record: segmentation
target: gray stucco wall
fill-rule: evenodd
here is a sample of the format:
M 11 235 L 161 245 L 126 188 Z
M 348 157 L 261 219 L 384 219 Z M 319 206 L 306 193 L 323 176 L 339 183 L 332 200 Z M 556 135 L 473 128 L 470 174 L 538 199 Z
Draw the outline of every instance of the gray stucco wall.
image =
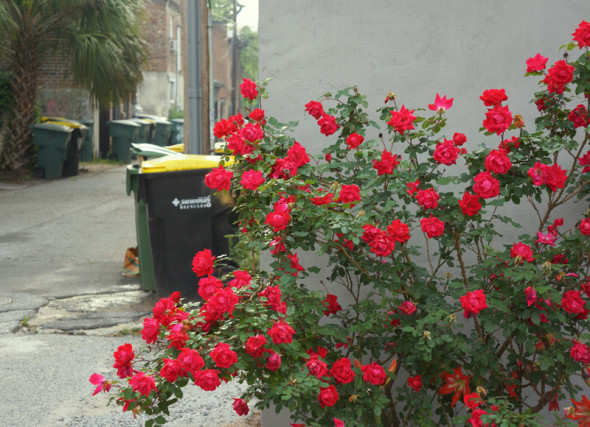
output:
M 355 85 L 368 96 L 370 113 L 382 106 L 388 91 L 398 94 L 398 105 L 405 104 L 408 109 L 425 108 L 433 102 L 437 92 L 454 99 L 453 107 L 448 112 L 447 138 L 458 132 L 466 133 L 468 141 L 464 148 L 472 149 L 482 142 L 495 147 L 499 142 L 498 136 L 486 137 L 478 133 L 483 121 L 486 108 L 478 98 L 485 89 L 504 88 L 508 96 L 508 105 L 513 114 L 521 113 L 526 124 L 532 125 L 537 110 L 529 101 L 537 87 L 537 77 L 525 78 L 526 59 L 539 53 L 549 58 L 548 66 L 562 57 L 557 48 L 571 40 L 571 34 L 582 20 L 590 21 L 590 0 L 499 0 L 493 1 L 471 0 L 428 1 L 408 0 L 297 0 L 259 0 L 259 79 L 272 78 L 268 86 L 270 98 L 262 103 L 266 112 L 282 121 L 299 120 L 300 124 L 294 136 L 311 152 L 316 152 L 331 140 L 320 134 L 316 121 L 304 112 L 304 105 L 324 93 Z M 267 410 L 263 416 L 263 426 L 290 425 L 285 415 L 277 417 Z M 304 266 L 309 258 L 300 256 Z

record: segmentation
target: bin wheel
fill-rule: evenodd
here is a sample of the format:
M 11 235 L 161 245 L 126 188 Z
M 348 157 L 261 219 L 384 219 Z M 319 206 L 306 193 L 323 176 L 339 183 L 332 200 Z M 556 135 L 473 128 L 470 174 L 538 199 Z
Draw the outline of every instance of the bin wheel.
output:
M 39 179 L 44 178 L 45 176 L 45 171 L 44 167 L 40 166 L 35 166 L 32 172 L 33 177 Z

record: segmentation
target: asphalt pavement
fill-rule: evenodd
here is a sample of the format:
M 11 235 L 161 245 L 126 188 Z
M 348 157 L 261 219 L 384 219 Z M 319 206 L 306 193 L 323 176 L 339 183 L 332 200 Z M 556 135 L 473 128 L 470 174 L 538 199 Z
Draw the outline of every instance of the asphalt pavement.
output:
M 0 418 L 3 426 L 142 426 L 146 418 L 135 418 L 115 405 L 107 406 L 108 396 L 102 394 L 91 396 L 94 387 L 87 381 L 93 372 L 113 377 L 113 354 L 118 346 L 128 342 L 138 347 L 143 343 L 136 335 L 143 317 L 150 314 L 155 298 L 152 293 L 143 291 L 138 277 L 125 277 L 122 273 L 126 249 L 136 246 L 134 200 L 125 194 L 126 166 L 81 163 L 78 176 L 51 180 L 32 180 L 21 183 L 0 182 L 0 373 Z M 229 383 L 214 392 L 204 392 L 195 386 L 185 387 L 185 397 L 171 412 L 169 425 L 190 426 L 259 425 L 256 417 L 239 418 L 232 409 L 233 397 L 239 397 L 241 385 Z

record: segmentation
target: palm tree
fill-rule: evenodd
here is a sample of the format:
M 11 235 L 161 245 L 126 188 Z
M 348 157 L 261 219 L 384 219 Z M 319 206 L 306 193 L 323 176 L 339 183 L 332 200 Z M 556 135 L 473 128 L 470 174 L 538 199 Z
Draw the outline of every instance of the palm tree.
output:
M 128 99 L 134 95 L 137 86 L 142 80 L 141 66 L 146 57 L 146 44 L 140 36 L 140 21 L 144 12 L 142 0 L 1 0 L 0 8 L 0 62 L 4 62 L 12 76 L 11 84 L 14 95 L 14 104 L 9 114 L 7 138 L 3 141 L 3 147 L 0 159 L 0 168 L 10 171 L 23 171 L 31 165 L 33 144 L 29 127 L 35 120 L 35 105 L 39 90 L 39 74 L 44 58 L 52 54 L 60 54 L 71 60 L 68 71 L 74 82 L 87 89 L 102 109 L 107 109 L 114 103 Z

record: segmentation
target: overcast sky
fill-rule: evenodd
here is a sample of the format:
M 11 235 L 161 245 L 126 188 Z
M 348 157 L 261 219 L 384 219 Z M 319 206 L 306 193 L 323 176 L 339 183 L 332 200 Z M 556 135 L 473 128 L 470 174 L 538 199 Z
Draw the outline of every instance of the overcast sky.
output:
M 242 4 L 244 7 L 238 15 L 237 19 L 238 23 L 238 27 L 247 26 L 257 29 L 258 25 L 258 0 L 238 0 L 238 3 Z

